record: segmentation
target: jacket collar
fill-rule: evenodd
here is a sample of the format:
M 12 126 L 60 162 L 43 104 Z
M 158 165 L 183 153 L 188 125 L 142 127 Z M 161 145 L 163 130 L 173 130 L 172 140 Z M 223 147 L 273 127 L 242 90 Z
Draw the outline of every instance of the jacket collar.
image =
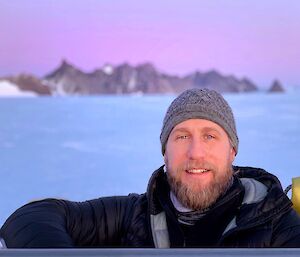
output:
M 234 173 L 237 178 L 239 178 L 245 189 L 244 198 L 238 215 L 232 219 L 223 233 L 223 235 L 235 228 L 242 229 L 248 227 L 253 227 L 268 221 L 278 214 L 283 215 L 290 207 L 292 205 L 290 201 L 283 191 L 279 180 L 273 175 L 261 169 L 246 167 L 234 167 Z M 163 165 L 153 173 L 148 183 L 147 194 L 149 210 L 149 214 L 152 236 L 156 248 L 166 248 L 170 247 L 169 235 L 166 220 L 166 215 L 156 195 L 158 192 L 158 181 L 163 178 L 164 174 Z
M 293 204 L 284 193 L 278 178 L 262 169 L 249 167 L 242 167 L 234 166 L 234 175 L 239 178 L 245 189 L 245 193 L 242 205 L 240 209 L 240 215 L 237 216 L 236 221 L 236 225 L 245 224 L 249 224 L 259 222 L 273 217 L 273 215 L 284 212 Z M 147 191 L 147 197 L 149 201 L 149 208 L 150 214 L 157 214 L 163 211 L 163 209 L 156 195 L 158 194 L 158 180 L 163 178 L 164 174 L 164 166 L 161 166 L 160 168 L 153 172 L 148 184 Z

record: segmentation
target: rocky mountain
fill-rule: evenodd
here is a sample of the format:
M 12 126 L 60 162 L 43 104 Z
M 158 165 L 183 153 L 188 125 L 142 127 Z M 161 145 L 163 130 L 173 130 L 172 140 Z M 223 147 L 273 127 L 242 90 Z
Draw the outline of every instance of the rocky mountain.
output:
M 268 91 L 270 93 L 280 93 L 285 91 L 281 83 L 279 82 L 281 81 L 275 80 L 272 84 Z
M 85 95 L 108 94 L 154 94 L 179 93 L 188 88 L 210 88 L 222 93 L 227 92 L 245 92 L 256 91 L 257 87 L 247 78 L 239 79 L 233 76 L 225 76 L 214 70 L 207 72 L 201 72 L 197 71 L 182 77 L 159 72 L 151 63 L 145 63 L 140 65 L 134 66 L 125 63 L 115 66 L 108 64 L 91 72 L 84 72 L 78 68 L 63 60 L 59 67 L 41 79 L 29 74 L 22 74 L 15 76 L 0 78 L 0 80 L 10 82 L 14 85 L 22 92 L 31 92 L 40 95 L 50 95 L 54 94 L 63 95 Z
M 7 77 L 1 78 L 2 81 L 6 81 L 10 82 L 18 88 L 18 90 L 26 92 L 32 92 L 37 94 L 38 95 L 51 95 L 52 93 L 50 88 L 45 84 L 37 78 L 35 76 L 27 74 L 19 74 L 21 75 Z
M 214 89 L 215 90 L 221 92 L 246 92 L 255 91 L 258 89 L 257 88 L 250 80 L 245 78 L 241 80 L 239 80 L 233 76 L 224 76 L 219 73 L 213 70 L 205 73 L 196 72 L 186 77 L 190 82 L 189 84 L 193 87 L 206 88 Z
M 47 84 L 51 89 L 58 94 L 76 94 L 80 95 L 103 94 L 131 94 L 136 93 L 151 94 L 178 93 L 186 89 L 195 87 L 202 88 L 206 87 L 222 92 L 245 92 L 256 91 L 257 87 L 248 79 L 238 79 L 233 76 L 225 76 L 215 71 L 211 71 L 204 73 L 198 71 L 183 77 L 169 75 L 160 72 L 150 63 L 145 63 L 134 67 L 126 63 L 114 67 L 111 65 L 106 65 L 101 69 L 97 69 L 90 73 L 84 72 L 70 64 L 64 60 L 58 68 L 49 74 L 45 76 L 43 82 Z

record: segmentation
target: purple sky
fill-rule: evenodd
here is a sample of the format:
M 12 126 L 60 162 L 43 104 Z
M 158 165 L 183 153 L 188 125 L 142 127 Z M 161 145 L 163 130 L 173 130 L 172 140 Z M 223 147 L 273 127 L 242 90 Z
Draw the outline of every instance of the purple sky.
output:
M 186 74 L 196 70 L 205 71 L 215 68 L 224 74 L 233 74 L 239 77 L 247 76 L 260 86 L 269 86 L 276 77 L 286 86 L 300 86 L 300 0 L 240 0 L 151 0 L 147 1 L 133 0 L 0 0 L 0 76 L 25 72 L 42 76 L 57 67 L 63 58 L 85 71 L 91 71 L 107 63 L 117 64 L 128 62 L 134 65 L 147 61 L 152 62 L 159 70 L 172 74 Z

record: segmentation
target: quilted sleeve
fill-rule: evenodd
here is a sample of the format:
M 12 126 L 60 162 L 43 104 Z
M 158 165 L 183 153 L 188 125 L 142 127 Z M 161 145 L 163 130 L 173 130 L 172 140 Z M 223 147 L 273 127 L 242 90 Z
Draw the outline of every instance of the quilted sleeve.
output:
M 30 203 L 16 210 L 6 221 L 0 231 L 0 237 L 3 238 L 8 248 L 59 248 L 82 247 L 120 246 L 122 236 L 127 230 L 128 219 L 131 217 L 132 208 L 137 197 L 135 194 L 130 196 L 112 197 L 108 197 L 82 202 L 74 202 L 63 200 L 51 199 L 47 199 Z

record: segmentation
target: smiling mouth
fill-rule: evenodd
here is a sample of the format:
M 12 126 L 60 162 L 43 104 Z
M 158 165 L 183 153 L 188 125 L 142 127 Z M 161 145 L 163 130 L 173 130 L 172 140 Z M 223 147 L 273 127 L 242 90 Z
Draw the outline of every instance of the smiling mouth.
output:
M 210 170 L 204 169 L 190 169 L 185 171 L 188 173 L 196 174 L 200 174 L 208 172 Z

